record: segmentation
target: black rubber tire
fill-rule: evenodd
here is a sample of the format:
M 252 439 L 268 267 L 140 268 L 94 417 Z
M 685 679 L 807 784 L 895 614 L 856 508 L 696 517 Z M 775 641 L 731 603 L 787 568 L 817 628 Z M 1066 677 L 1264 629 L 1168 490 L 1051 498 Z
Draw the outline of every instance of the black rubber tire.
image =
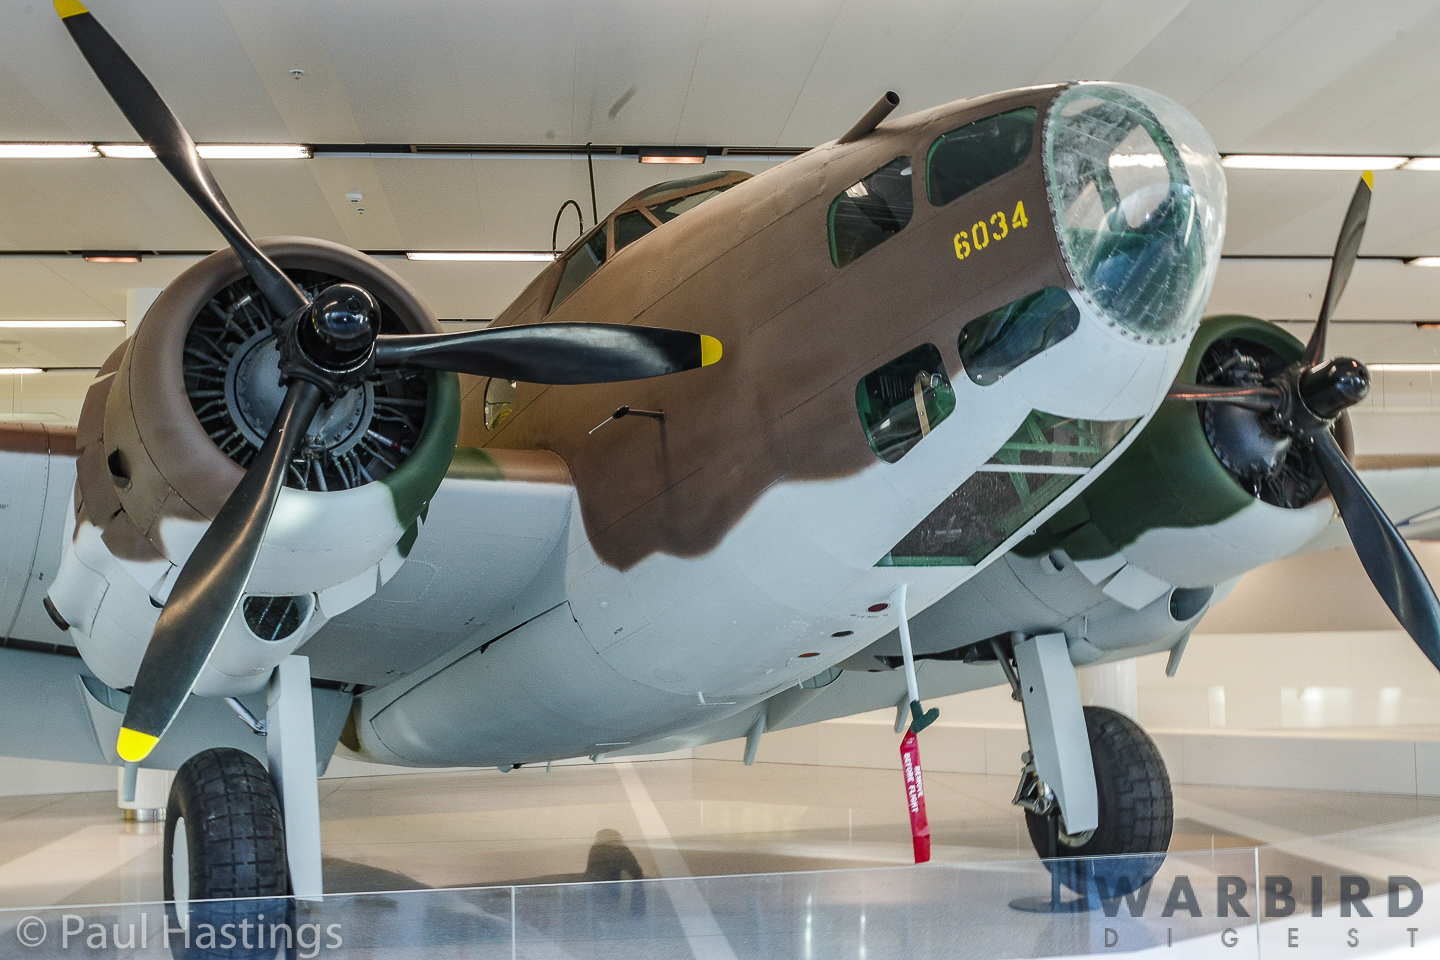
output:
M 1163 863 L 1173 831 L 1173 795 L 1165 764 L 1153 740 L 1128 716 L 1107 708 L 1092 706 L 1083 708 L 1096 776 L 1099 805 L 1099 826 L 1083 845 L 1058 844 L 1060 859 L 1046 859 L 1046 865 L 1067 887 L 1085 896 L 1087 889 L 1105 899 L 1138 889 L 1151 879 Z M 1026 811 L 1027 828 L 1034 847 L 1043 859 L 1048 856 L 1049 818 Z
M 164 837 L 164 896 L 173 929 L 181 925 L 175 905 L 177 879 L 173 869 L 178 827 L 184 822 L 184 835 L 177 838 L 188 850 L 188 916 L 191 935 L 188 947 L 179 937 L 171 937 L 172 953 L 183 960 L 199 960 L 274 957 L 275 949 L 246 949 L 240 944 L 225 950 L 218 946 L 227 942 L 223 933 L 213 939 L 213 949 L 202 937 L 206 924 L 219 932 L 228 923 L 237 937 L 241 922 L 273 924 L 289 922 L 289 881 L 282 811 L 275 785 L 266 768 L 250 754 L 232 747 L 210 748 L 190 758 L 178 771 L 169 795 Z

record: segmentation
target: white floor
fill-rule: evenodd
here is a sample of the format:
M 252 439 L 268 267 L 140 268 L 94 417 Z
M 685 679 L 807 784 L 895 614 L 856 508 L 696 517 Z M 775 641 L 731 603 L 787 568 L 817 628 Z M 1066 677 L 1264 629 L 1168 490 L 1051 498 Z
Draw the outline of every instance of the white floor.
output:
M 762 763 L 749 767 L 723 760 L 670 760 L 484 772 L 451 772 L 330 780 L 321 783 L 327 890 L 342 892 L 582 880 L 597 832 L 617 830 L 647 876 L 683 877 L 904 864 L 912 855 L 900 774 L 889 770 Z M 160 826 L 123 824 L 111 793 L 94 793 L 0 798 L 0 908 L 69 904 L 150 901 L 160 899 Z M 1178 785 L 1174 850 L 1198 851 L 1269 844 L 1440 814 L 1440 798 L 1229 787 Z M 1008 860 L 1033 857 L 1020 812 L 1009 803 L 1015 784 L 1011 776 L 934 772 L 925 777 L 937 862 Z

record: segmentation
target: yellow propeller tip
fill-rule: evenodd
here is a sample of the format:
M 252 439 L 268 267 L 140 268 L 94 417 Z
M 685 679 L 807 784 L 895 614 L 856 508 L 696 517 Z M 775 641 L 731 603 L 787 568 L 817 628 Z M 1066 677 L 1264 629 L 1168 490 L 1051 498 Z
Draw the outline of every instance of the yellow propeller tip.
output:
M 151 753 L 159 738 L 145 733 L 122 727 L 117 740 L 117 752 L 122 759 L 127 762 L 139 762 L 143 760 Z
M 701 335 L 701 356 L 702 366 L 709 366 L 719 361 L 723 354 L 723 347 L 719 339 L 706 335 Z
M 1368 187 L 1373 190 L 1373 171 L 1363 171 L 1362 178 Z
M 60 17 L 63 19 L 90 12 L 77 0 L 54 0 L 54 5 Z

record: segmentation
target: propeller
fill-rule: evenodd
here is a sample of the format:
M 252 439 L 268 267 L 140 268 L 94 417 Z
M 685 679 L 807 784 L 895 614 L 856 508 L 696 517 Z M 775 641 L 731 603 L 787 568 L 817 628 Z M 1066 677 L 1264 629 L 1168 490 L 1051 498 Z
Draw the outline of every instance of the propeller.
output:
M 143 656 L 117 743 L 118 754 L 129 763 L 143 760 L 173 723 L 241 600 L 282 487 L 286 466 L 300 447 L 318 411 L 382 371 L 402 369 L 446 371 L 548 384 L 603 383 L 659 376 L 713 364 L 722 357 L 721 343 L 713 337 L 678 330 L 588 323 L 535 324 L 446 334 L 379 335 L 381 308 L 369 291 L 351 284 L 334 284 L 310 300 L 249 236 L 182 125 L 132 59 L 78 0 L 54 0 L 55 7 L 77 46 L 118 107 L 168 171 L 217 228 L 281 320 L 275 326 L 287 395 L 259 452 L 180 571 Z
M 1284 454 L 1295 444 L 1308 448 L 1324 477 L 1364 569 L 1390 610 L 1431 662 L 1440 668 L 1440 600 L 1404 539 L 1362 483 L 1333 433 L 1336 421 L 1344 411 L 1365 398 L 1370 388 L 1370 375 L 1364 364 L 1353 358 L 1324 359 L 1329 323 L 1355 265 L 1368 214 L 1373 188 L 1372 174 L 1366 171 L 1357 186 L 1342 225 L 1317 323 L 1300 359 L 1266 377 L 1254 362 L 1233 364 L 1224 371 L 1229 383 L 1202 384 L 1175 382 L 1167 398 L 1239 408 L 1223 417 L 1236 440 L 1226 452 L 1248 470 L 1263 474 L 1283 469 Z

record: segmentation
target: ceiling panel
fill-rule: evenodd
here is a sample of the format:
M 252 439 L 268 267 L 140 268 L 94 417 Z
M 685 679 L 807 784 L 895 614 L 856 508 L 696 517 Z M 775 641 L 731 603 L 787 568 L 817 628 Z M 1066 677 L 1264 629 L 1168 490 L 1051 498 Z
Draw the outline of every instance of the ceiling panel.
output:
M 1110 78 L 1152 87 L 1195 110 L 1223 151 L 1440 154 L 1434 50 L 1440 49 L 1440 0 L 789 0 L 672 0 L 188 0 L 90 0 L 93 10 L 147 71 L 198 139 L 211 141 L 571 143 L 809 145 L 840 135 L 887 88 L 902 93 L 902 113 L 1006 87 L 1073 78 Z M 368 249 L 548 249 L 555 212 L 567 197 L 580 201 L 590 221 L 589 180 L 584 160 L 326 159 L 278 163 L 215 162 L 216 175 L 255 234 L 308 234 Z M 154 162 L 98 161 L 0 161 L 0 249 L 213 249 L 219 236 Z M 134 140 L 46 1 L 0 4 L 0 139 Z M 1356 175 L 1230 171 L 1229 255 L 1328 256 Z M 121 317 L 127 288 L 161 285 L 193 260 L 150 260 L 135 266 L 0 258 L 0 318 Z M 1363 357 L 1433 352 L 1433 345 L 1375 321 L 1440 320 L 1440 272 L 1366 261 L 1357 268 L 1339 315 L 1372 324 L 1345 328 Z M 1363 253 L 1378 256 L 1440 255 L 1440 174 L 1381 172 Z M 1231 261 L 1222 266 L 1210 309 L 1308 319 L 1323 288 L 1326 265 L 1319 261 Z M 390 261 L 444 317 L 494 317 L 540 268 L 535 264 L 424 264 Z M 114 333 L 0 333 L 3 366 L 26 350 L 80 365 L 109 350 Z M 696 171 L 599 158 L 595 163 L 597 204 L 603 213 L 643 186 Z M 710 162 L 756 173 L 774 164 Z M 568 214 L 559 243 L 575 237 Z

